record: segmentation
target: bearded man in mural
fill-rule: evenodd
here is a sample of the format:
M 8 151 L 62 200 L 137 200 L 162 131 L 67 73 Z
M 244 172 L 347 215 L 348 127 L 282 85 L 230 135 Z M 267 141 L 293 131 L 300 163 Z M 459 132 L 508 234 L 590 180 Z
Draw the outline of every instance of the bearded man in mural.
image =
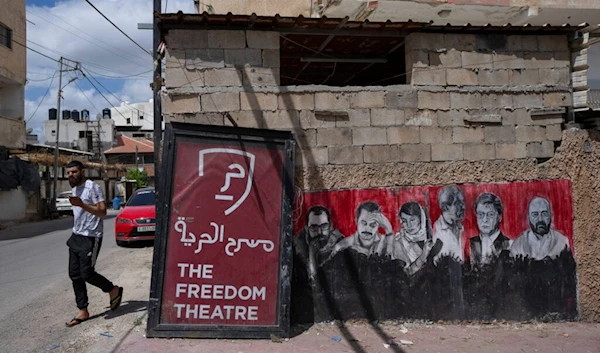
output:
M 357 232 L 336 244 L 332 253 L 332 257 L 339 252 L 347 249 L 351 249 L 366 256 L 379 255 L 384 255 L 386 242 L 384 236 L 392 237 L 393 233 L 391 223 L 383 214 L 380 207 L 376 202 L 368 201 L 359 205 L 356 212 Z M 380 226 L 385 231 L 384 235 L 378 233 Z
M 552 222 L 552 214 L 550 202 L 546 198 L 540 197 L 535 197 L 530 202 L 528 208 L 528 219 L 530 228 L 523 233 L 515 240 L 510 248 L 511 255 L 517 257 L 519 256 L 531 258 L 535 260 L 542 260 L 546 258 L 552 259 L 557 257 L 564 251 L 570 251 L 568 238 L 557 230 L 551 228 Z
M 386 247 L 386 254 L 393 260 L 401 260 L 405 264 L 404 269 L 407 274 L 412 275 L 422 268 L 427 263 L 428 257 L 436 255 L 442 245 L 441 241 L 433 242 L 425 211 L 421 205 L 416 202 L 412 201 L 402 205 L 398 213 L 401 223 L 401 230 L 393 237 L 385 237 L 389 243 Z
M 310 208 L 307 213 L 306 220 L 306 226 L 294 239 L 293 246 L 296 257 L 301 263 L 307 269 L 311 279 L 315 278 L 317 271 L 317 267 L 322 265 L 329 258 L 334 247 L 339 241 L 345 238 L 337 229 L 334 229 L 331 219 L 331 215 L 329 210 L 322 206 L 318 205 Z
M 503 206 L 501 201 L 496 195 L 489 193 L 483 193 L 478 196 L 474 206 L 479 232 L 477 236 L 470 238 L 470 258 L 473 265 L 482 265 L 490 263 L 493 258 L 497 257 L 504 251 L 508 251 L 512 241 L 500 231 L 499 227 L 502 220 L 503 210 Z
M 465 213 L 465 201 L 463 193 L 460 188 L 454 185 L 450 185 L 441 189 L 438 194 L 438 202 L 442 213 L 434 225 L 434 234 L 435 238 L 440 240 L 443 244 L 440 251 L 436 256 L 434 260 L 436 262 L 442 257 L 451 257 L 457 261 L 462 262 L 464 259 L 464 253 L 462 240 L 463 228 L 461 223 L 464 219 Z

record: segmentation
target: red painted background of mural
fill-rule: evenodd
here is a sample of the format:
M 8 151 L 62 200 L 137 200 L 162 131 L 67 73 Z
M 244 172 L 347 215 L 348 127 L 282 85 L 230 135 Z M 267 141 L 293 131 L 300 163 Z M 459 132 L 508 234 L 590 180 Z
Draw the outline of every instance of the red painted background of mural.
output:
M 569 238 L 570 246 L 573 252 L 573 219 L 571 185 L 569 180 L 562 179 L 525 182 L 466 184 L 458 185 L 465 197 L 465 218 L 462 223 L 464 228 L 463 237 L 468 238 L 478 235 L 474 205 L 476 199 L 479 194 L 486 192 L 492 193 L 500 198 L 504 207 L 504 212 L 500 227 L 503 234 L 512 239 L 516 238 L 529 228 L 528 217 L 528 203 L 532 198 L 537 196 L 546 198 L 551 202 L 552 216 L 552 227 L 559 231 Z M 357 230 L 356 223 L 356 208 L 364 201 L 376 201 L 381 207 L 383 213 L 391 223 L 395 232 L 399 231 L 400 223 L 397 213 L 402 204 L 409 201 L 415 201 L 426 207 L 430 224 L 434 223 L 440 216 L 441 212 L 438 202 L 438 193 L 446 185 L 424 186 L 377 189 L 358 189 L 318 192 L 304 192 L 302 205 L 296 205 L 301 210 L 295 216 L 295 235 L 306 225 L 306 213 L 311 206 L 321 205 L 329 209 L 331 213 L 333 226 L 346 236 L 350 236 Z
M 256 325 L 277 325 L 281 210 L 282 206 L 282 184 L 283 153 L 279 150 L 203 143 L 178 142 L 174 171 L 173 192 L 167 245 L 163 295 L 160 320 L 162 324 L 231 325 L 251 326 Z M 225 151 L 249 152 L 254 155 L 254 173 L 250 189 L 248 183 L 252 162 L 250 157 Z M 233 212 L 226 213 L 237 200 L 244 199 L 244 192 L 248 196 Z M 247 299 L 248 292 L 243 289 L 257 287 L 257 295 Z M 199 154 L 203 152 L 203 171 L 199 172 Z M 193 265 L 195 272 L 190 275 L 189 267 L 181 268 L 180 264 Z M 231 298 L 234 286 L 241 293 L 237 298 Z M 273 245 L 270 251 L 265 250 L 263 240 Z M 182 241 L 183 237 L 195 240 L 187 242 Z M 227 173 L 238 175 L 227 179 Z M 219 228 L 215 230 L 211 223 L 216 223 Z M 201 244 L 201 251 L 195 253 Z M 235 244 L 241 245 L 237 251 Z

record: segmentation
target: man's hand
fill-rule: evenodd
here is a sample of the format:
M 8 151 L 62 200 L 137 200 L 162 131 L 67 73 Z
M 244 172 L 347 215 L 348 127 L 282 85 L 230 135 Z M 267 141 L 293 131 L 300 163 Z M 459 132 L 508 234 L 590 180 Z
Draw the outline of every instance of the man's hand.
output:
M 79 196 L 68 196 L 70 203 L 74 206 L 83 207 L 84 203 L 83 202 Z
M 390 222 L 389 221 L 382 213 L 378 212 L 373 217 L 373 218 L 385 232 L 387 234 L 392 234 L 393 230 Z

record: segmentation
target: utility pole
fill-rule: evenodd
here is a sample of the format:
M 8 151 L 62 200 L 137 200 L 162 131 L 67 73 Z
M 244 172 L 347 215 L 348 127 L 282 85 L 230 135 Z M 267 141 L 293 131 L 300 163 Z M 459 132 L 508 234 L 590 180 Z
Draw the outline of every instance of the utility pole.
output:
M 62 78 L 63 72 L 68 71 L 75 71 L 79 70 L 79 63 L 62 57 L 60 57 L 59 62 L 59 75 L 57 99 L 56 133 L 56 137 L 54 161 L 54 165 L 53 172 L 54 172 L 52 197 L 49 206 L 51 211 L 55 211 L 57 192 L 57 186 L 59 163 L 59 135 L 61 115 L 61 109 L 62 89 L 64 88 L 62 85 Z M 77 79 L 77 77 L 73 77 L 65 86 Z M 67 66 L 69 68 L 67 70 L 63 69 L 63 66 Z M 65 61 L 67 62 L 65 65 Z
M 138 159 L 138 147 L 136 144 L 135 151 L 135 156 L 136 170 L 138 170 L 139 172 Z

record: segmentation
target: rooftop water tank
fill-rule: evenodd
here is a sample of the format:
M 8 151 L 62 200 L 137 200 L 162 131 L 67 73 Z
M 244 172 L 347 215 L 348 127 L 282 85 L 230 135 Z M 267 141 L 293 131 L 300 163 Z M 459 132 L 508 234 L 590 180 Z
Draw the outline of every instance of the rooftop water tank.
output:
M 71 111 L 69 110 L 63 110 L 62 113 L 62 119 L 65 120 L 70 120 L 71 118 Z
M 55 108 L 50 108 L 48 112 L 49 112 L 49 120 L 56 120 L 57 118 L 57 109 Z
M 71 114 L 71 118 L 75 121 L 80 121 L 80 114 L 78 110 L 72 110 Z

